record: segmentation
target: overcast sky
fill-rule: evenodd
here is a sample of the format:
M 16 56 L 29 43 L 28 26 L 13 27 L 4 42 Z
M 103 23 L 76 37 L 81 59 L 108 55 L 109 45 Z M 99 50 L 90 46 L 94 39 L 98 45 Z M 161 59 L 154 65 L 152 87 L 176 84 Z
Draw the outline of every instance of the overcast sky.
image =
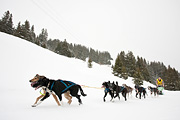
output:
M 174 67 L 180 72 L 180 58 L 179 54 L 180 50 L 180 0 L 0 0 L 0 16 L 2 17 L 5 11 L 9 10 L 13 15 L 13 20 L 15 27 L 20 20 L 22 24 L 27 19 L 30 23 L 30 24 L 35 26 L 36 34 L 39 34 L 42 28 L 46 28 L 48 30 L 49 38 L 53 39 L 57 38 L 61 40 L 67 39 L 68 42 L 85 45 L 85 46 L 100 50 L 101 51 L 109 51 L 115 59 L 117 55 L 122 50 L 127 51 L 132 51 L 136 56 L 138 55 L 145 58 L 149 61 L 159 61 L 163 62 L 166 66 L 170 64 L 173 68 Z

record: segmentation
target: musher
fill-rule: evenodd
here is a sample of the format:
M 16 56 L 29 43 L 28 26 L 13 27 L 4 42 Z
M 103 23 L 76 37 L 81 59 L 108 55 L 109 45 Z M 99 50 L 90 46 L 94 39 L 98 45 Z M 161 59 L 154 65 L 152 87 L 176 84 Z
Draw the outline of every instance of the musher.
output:
M 159 77 L 156 82 L 157 87 L 159 91 L 159 94 L 162 95 L 162 92 L 164 88 L 164 81 L 160 78 L 162 77 Z

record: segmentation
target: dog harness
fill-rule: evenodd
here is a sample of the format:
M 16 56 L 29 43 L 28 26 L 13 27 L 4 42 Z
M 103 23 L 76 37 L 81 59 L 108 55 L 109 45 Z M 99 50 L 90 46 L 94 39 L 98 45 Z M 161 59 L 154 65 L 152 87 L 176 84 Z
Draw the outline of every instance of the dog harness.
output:
M 120 93 L 121 92 L 125 89 L 124 88 L 122 85 L 121 89 Z
M 69 85 L 69 86 L 62 80 L 56 80 L 64 84 L 66 88 L 62 91 L 60 92 L 63 93 L 64 92 L 71 87 L 75 85 L 76 85 L 76 84 L 70 81 L 66 81 L 72 85 Z M 54 85 L 55 81 L 53 81 L 52 85 L 51 85 L 50 89 L 51 91 Z
M 60 93 L 62 93 L 71 87 L 75 85 L 76 85 L 76 84 L 70 81 L 66 81 L 69 82 L 71 85 L 68 86 L 63 80 L 57 80 L 59 81 L 65 85 L 67 87 Z
M 111 90 L 109 88 L 105 88 L 104 92 L 109 92 Z

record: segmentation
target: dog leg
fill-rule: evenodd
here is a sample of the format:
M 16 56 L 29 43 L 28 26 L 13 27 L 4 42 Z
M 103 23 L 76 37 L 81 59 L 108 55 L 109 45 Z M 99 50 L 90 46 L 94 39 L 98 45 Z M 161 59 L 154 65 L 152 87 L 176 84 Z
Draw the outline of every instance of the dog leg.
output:
M 141 92 L 139 92 L 139 99 L 141 99 Z
M 151 94 L 150 92 L 151 96 L 152 97 L 153 97 L 152 94 L 153 94 L 151 90 Z
M 136 92 L 136 98 L 138 98 L 137 95 L 138 97 L 138 92 Z
M 107 92 L 105 92 L 105 94 L 103 98 L 104 102 L 106 101 L 105 98 L 107 96 Z
M 32 107 L 36 107 L 37 106 L 37 102 L 40 101 L 38 100 L 44 97 L 46 93 L 46 92 L 43 88 L 43 94 L 36 99 L 36 101 L 32 106 Z M 40 103 L 39 102 L 39 104 L 40 104 Z
M 70 97 L 68 100 L 68 104 L 70 105 L 72 101 Z
M 126 102 L 127 100 L 127 96 L 126 98 L 127 94 L 126 92 L 123 92 L 123 96 L 125 99 Z
M 111 100 L 109 101 L 115 102 L 113 101 L 114 95 L 114 93 L 110 91 L 109 90 L 110 97 L 111 95 Z
M 52 94 L 54 98 L 58 105 L 58 106 L 62 106 L 61 105 L 57 98 L 55 94 Z
M 43 89 L 43 94 L 36 99 L 36 102 L 34 103 L 34 105 L 37 104 L 37 102 L 39 101 L 39 99 L 41 99 L 42 97 L 44 97 L 45 94 L 46 94 L 46 91 Z M 44 94 L 44 95 L 43 95 Z
M 32 107 L 35 107 L 42 103 L 42 101 L 40 101 L 36 104 L 32 105 Z
M 120 100 L 120 96 L 118 92 L 117 95 L 119 100 Z
M 45 96 L 43 95 L 42 95 L 38 97 L 35 102 L 34 105 L 37 104 L 37 103 L 39 100 L 40 99 Z M 32 104 L 32 106 L 33 106 L 33 105 Z
M 63 105 L 62 98 L 62 94 L 58 94 L 60 95 L 57 95 L 60 101 L 61 105 Z
M 78 95 L 75 96 L 78 100 L 80 106 L 82 103 L 81 98 L 80 100 L 80 95 Z
M 68 100 L 68 104 L 71 104 L 72 100 L 72 96 L 70 96 L 70 92 L 68 90 L 65 94 L 64 92 L 64 97 Z
M 145 92 L 143 92 L 144 99 L 145 98 L 146 98 L 145 94 L 147 93 Z
M 42 103 L 42 101 L 49 97 L 50 95 L 47 91 L 45 95 L 43 95 L 43 98 L 37 103 L 31 106 L 34 107 L 35 107 Z M 40 95 L 40 97 L 41 97 L 41 96 Z M 40 99 L 40 98 L 39 97 L 39 99 Z

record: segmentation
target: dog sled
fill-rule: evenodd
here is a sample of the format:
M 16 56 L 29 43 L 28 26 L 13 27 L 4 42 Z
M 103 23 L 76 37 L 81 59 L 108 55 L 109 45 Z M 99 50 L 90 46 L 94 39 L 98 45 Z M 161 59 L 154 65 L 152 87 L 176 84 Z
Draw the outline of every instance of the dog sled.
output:
M 163 92 L 162 92 L 164 89 L 164 87 L 158 87 L 159 95 L 163 95 Z

